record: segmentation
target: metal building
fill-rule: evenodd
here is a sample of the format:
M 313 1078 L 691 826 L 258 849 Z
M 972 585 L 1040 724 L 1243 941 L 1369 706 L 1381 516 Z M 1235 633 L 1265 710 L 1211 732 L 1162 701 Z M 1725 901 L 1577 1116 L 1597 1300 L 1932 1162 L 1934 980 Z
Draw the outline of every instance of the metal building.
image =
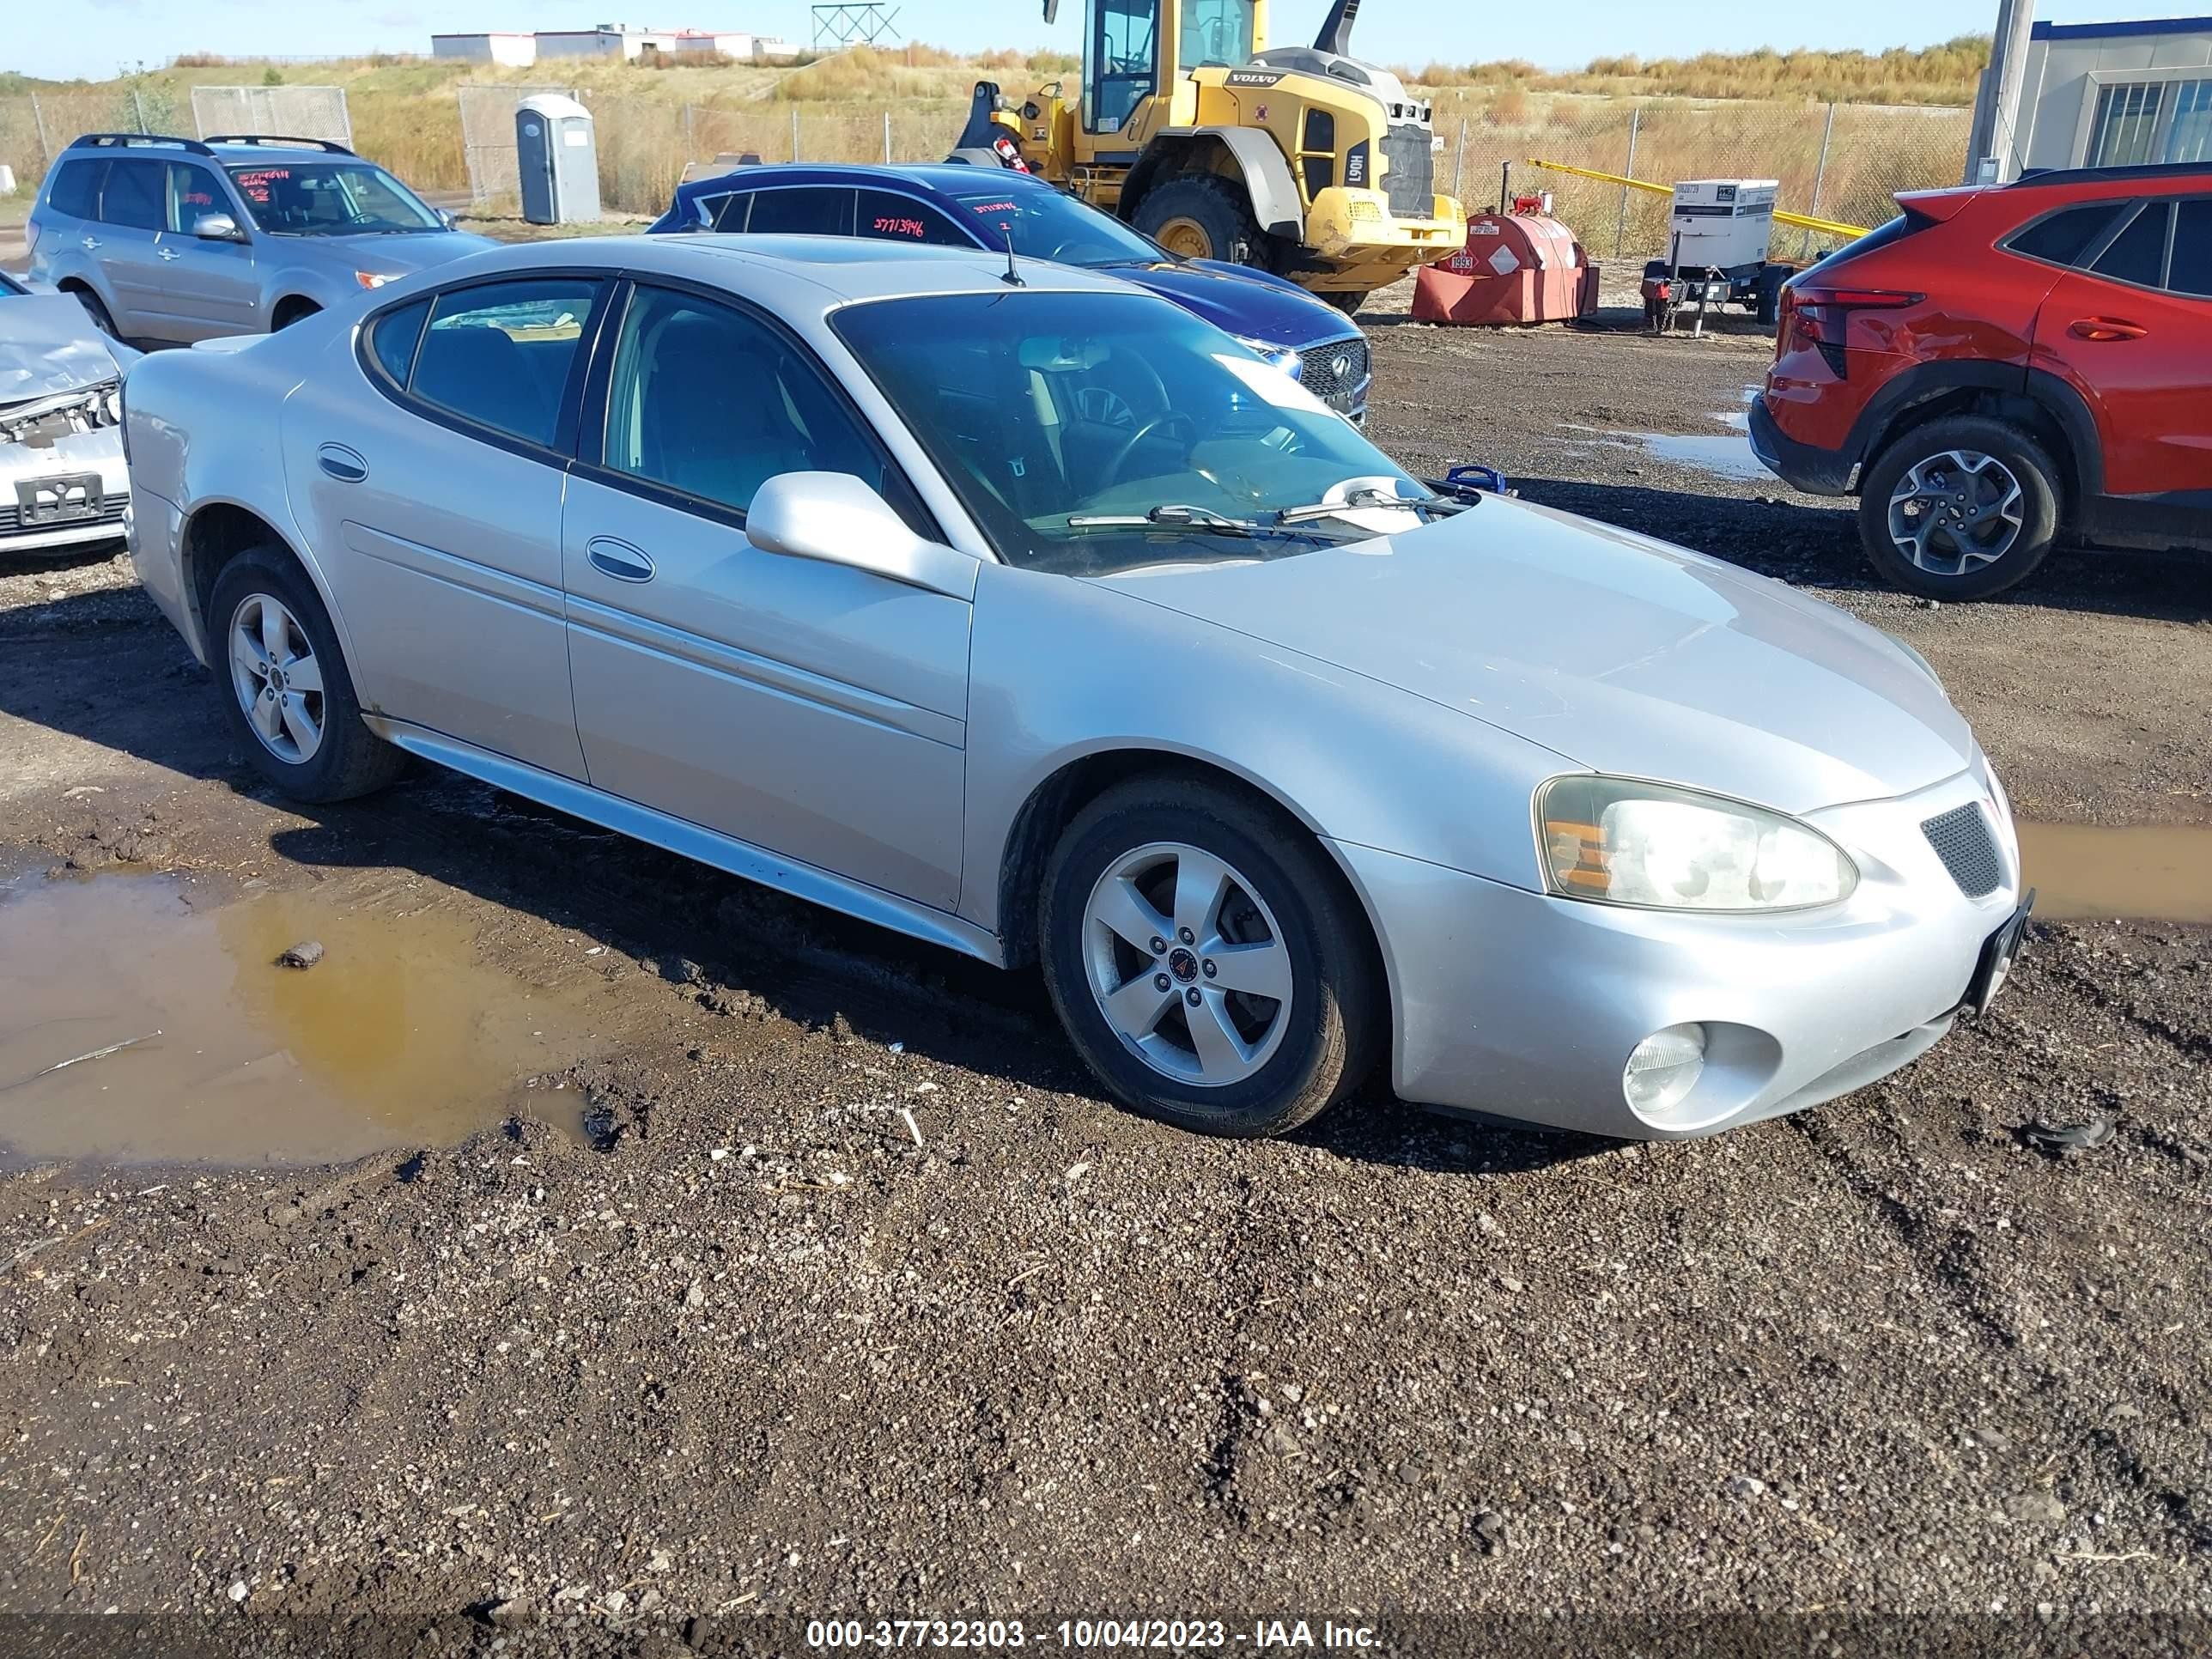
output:
M 2003 171 L 2008 178 L 2024 169 L 2212 161 L 2212 16 L 2085 24 L 2035 22 L 2025 62 L 2021 114 L 2014 152 Z

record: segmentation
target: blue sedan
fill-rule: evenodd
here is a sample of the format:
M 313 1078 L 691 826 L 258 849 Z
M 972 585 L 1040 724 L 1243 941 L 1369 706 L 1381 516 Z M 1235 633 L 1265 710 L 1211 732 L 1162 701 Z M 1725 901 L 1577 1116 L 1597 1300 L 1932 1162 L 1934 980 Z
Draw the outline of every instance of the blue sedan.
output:
M 648 229 L 653 233 L 814 234 L 1006 252 L 1010 242 L 1017 256 L 1109 271 L 1175 302 L 1221 328 L 1297 378 L 1322 401 L 1354 421 L 1364 420 L 1371 373 L 1368 342 L 1340 313 L 1284 279 L 1238 264 L 1178 258 L 1114 218 L 1031 177 L 951 164 L 909 166 L 749 165 L 738 171 L 681 184 L 669 210 Z

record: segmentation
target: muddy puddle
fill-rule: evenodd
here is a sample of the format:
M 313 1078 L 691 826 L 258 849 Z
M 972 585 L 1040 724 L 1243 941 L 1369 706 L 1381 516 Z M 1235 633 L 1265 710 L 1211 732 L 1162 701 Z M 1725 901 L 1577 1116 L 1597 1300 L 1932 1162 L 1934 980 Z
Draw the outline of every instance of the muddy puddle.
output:
M 2024 879 L 2037 889 L 2036 915 L 2044 919 L 2142 919 L 2212 924 L 2212 828 L 2178 826 L 2110 827 L 2105 826 L 2019 824 Z
M 589 1038 L 582 993 L 537 988 L 482 965 L 466 924 L 441 908 L 343 908 L 309 894 L 266 894 L 216 907 L 191 885 L 166 876 L 108 874 L 60 880 L 32 874 L 0 885 L 0 1149 L 15 1158 L 280 1165 L 345 1159 L 386 1148 L 452 1143 L 521 1109 L 573 1131 L 580 1126 L 572 1096 L 529 1080 L 572 1063 Z M 306 970 L 276 964 L 280 954 L 307 939 L 322 944 L 322 960 Z
M 1564 429 L 1580 434 L 1581 442 L 1639 451 L 1653 458 L 1734 480 L 1773 481 L 1773 475 L 1759 463 L 1749 447 L 1747 411 L 1735 410 L 1717 413 L 1713 417 L 1718 430 L 1711 434 L 1682 434 L 1612 429 L 1565 423 Z

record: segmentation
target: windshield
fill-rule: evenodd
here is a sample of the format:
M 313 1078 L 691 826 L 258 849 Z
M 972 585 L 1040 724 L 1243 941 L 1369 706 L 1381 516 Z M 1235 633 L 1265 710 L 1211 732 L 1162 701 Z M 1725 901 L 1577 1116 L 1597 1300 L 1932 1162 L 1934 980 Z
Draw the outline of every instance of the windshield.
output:
M 1341 517 L 1302 515 L 1281 524 L 1276 516 L 1312 506 L 1353 480 L 1392 496 L 1429 496 L 1352 428 L 1292 380 L 1204 322 L 1164 301 L 1138 294 L 1023 292 L 1006 291 L 864 302 L 836 312 L 833 325 L 1006 559 L 1024 566 L 1077 574 L 1212 558 L 1272 558 L 1376 533 Z
M 1168 257 L 1154 244 L 1108 215 L 1047 187 L 1018 186 L 992 191 L 955 192 L 952 197 L 962 214 L 1011 238 L 1017 255 L 1088 267 L 1160 262 Z
M 439 216 L 388 173 L 369 162 L 354 161 L 241 165 L 228 169 L 257 228 L 275 234 L 322 235 L 427 231 L 443 228 Z
M 1241 65 L 1250 60 L 1253 41 L 1253 11 L 1251 0 L 1184 0 L 1179 40 L 1179 59 L 1185 69 L 1204 64 Z

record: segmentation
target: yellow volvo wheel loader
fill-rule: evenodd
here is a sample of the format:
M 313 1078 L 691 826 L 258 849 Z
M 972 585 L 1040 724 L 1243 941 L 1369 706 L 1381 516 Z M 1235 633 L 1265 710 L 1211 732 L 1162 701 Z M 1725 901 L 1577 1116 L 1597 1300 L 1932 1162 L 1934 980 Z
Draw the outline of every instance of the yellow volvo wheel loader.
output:
M 1084 62 L 1075 94 L 1056 81 L 1015 106 L 991 82 L 978 83 L 968 123 L 950 159 L 990 166 L 1021 166 L 1127 221 L 1181 256 L 1243 262 L 1286 276 L 1350 312 L 1370 291 L 1462 247 L 1468 228 L 1460 204 L 1435 191 L 1432 115 L 1390 71 L 1349 57 L 1349 37 L 1360 0 L 1335 0 L 1313 46 L 1266 47 L 1267 0 L 1085 0 Z M 1044 0 L 1044 21 L 1055 22 L 1059 0 Z

